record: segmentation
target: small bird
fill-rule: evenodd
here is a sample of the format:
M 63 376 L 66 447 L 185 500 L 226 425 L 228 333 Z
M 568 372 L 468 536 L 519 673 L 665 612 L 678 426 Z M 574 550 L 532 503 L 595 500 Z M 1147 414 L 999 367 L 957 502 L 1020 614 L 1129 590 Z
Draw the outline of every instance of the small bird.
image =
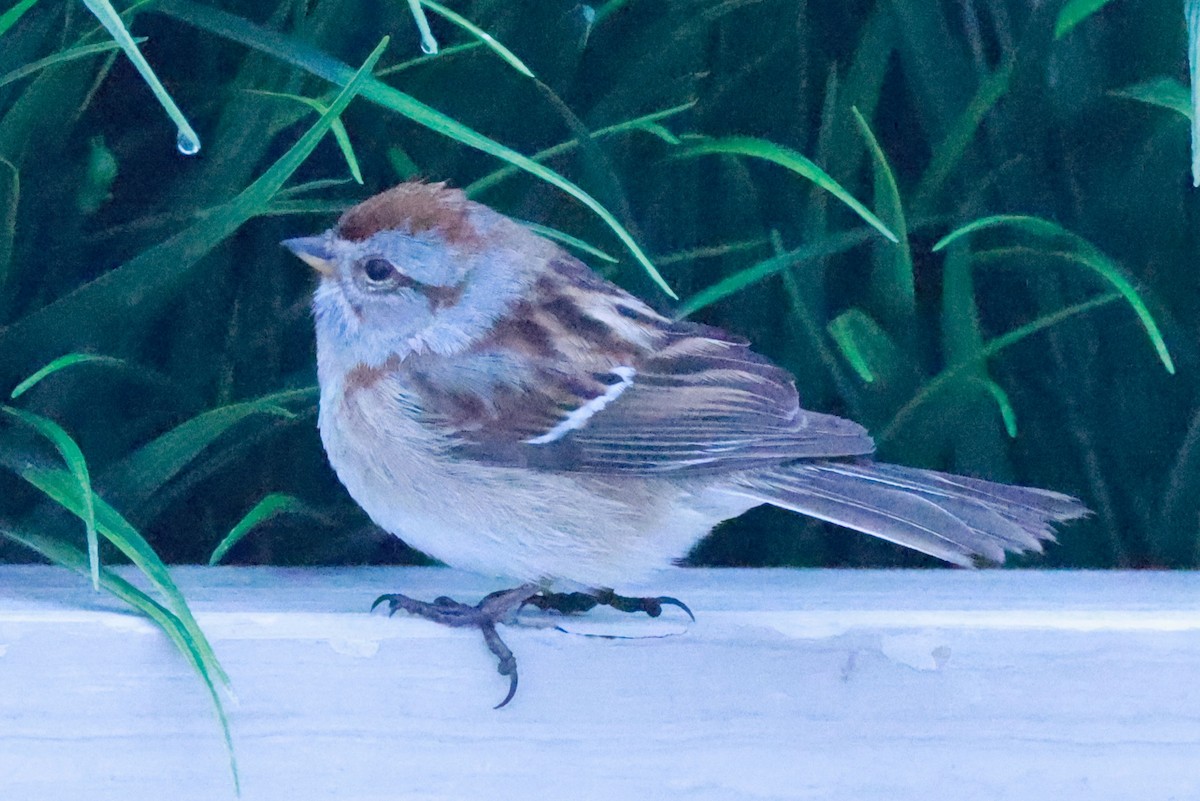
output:
M 1003 561 L 1005 551 L 1040 551 L 1054 524 L 1087 514 L 1079 500 L 1054 492 L 875 462 L 872 437 L 857 423 L 801 408 L 793 377 L 723 330 L 665 316 L 598 275 L 555 243 L 445 184 L 407 182 L 352 207 L 325 233 L 281 243 L 321 275 L 313 298 L 320 393 L 319 430 L 328 459 L 349 493 L 377 524 L 409 545 L 451 566 L 520 583 L 471 607 L 442 597 L 429 604 L 396 594 L 376 601 L 447 624 L 480 628 L 511 685 L 506 704 L 516 689 L 516 665 L 494 627 L 527 603 L 563 611 L 601 604 L 656 615 L 672 598 L 624 598 L 612 589 L 677 562 L 717 524 L 765 502 L 885 539 L 961 566 Z

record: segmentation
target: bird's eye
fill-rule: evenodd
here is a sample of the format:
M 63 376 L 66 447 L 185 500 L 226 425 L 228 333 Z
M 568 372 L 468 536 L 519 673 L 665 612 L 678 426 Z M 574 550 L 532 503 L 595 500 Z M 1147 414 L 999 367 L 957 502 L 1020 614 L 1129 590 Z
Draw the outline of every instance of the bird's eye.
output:
M 374 283 L 384 283 L 393 280 L 398 274 L 395 268 L 391 263 L 384 259 L 378 258 L 374 258 L 365 262 L 363 266 L 363 272 L 367 279 Z
M 366 260 L 359 265 L 359 270 L 362 277 L 365 289 L 373 291 L 392 291 L 402 288 L 417 286 L 416 282 L 398 270 L 394 264 L 385 258 L 375 257 Z

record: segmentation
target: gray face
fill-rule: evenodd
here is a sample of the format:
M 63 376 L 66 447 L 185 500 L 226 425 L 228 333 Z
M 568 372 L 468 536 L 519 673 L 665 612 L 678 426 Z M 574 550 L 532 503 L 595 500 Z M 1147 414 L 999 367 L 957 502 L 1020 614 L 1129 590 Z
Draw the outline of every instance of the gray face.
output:
M 480 338 L 525 288 L 525 270 L 513 250 L 482 251 L 446 242 L 437 229 L 414 234 L 388 229 L 358 242 L 339 238 L 332 231 L 320 236 L 289 241 L 284 244 L 322 273 L 314 299 L 317 333 L 322 349 L 336 350 L 342 362 L 377 367 L 393 357 L 406 358 L 413 353 L 458 353 Z

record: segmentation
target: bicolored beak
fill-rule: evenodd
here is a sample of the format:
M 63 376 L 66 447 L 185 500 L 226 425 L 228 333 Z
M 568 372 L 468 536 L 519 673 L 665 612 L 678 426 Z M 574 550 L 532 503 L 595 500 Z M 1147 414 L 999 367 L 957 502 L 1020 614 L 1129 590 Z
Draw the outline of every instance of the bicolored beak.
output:
M 300 259 L 324 276 L 332 276 L 334 272 L 334 258 L 328 237 L 324 235 L 295 238 L 284 240 L 280 244 L 288 249 Z

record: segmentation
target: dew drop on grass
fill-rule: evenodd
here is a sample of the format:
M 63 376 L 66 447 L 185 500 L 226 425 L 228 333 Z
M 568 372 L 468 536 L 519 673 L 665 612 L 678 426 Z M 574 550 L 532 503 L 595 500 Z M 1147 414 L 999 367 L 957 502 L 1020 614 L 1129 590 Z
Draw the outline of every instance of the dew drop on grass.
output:
M 438 51 L 438 43 L 431 37 L 429 38 L 422 38 L 420 45 L 422 52 L 428 55 L 435 55 Z
M 177 137 L 177 149 L 181 154 L 189 156 L 194 155 L 199 152 L 201 145 L 197 138 L 182 131 L 180 131 Z

